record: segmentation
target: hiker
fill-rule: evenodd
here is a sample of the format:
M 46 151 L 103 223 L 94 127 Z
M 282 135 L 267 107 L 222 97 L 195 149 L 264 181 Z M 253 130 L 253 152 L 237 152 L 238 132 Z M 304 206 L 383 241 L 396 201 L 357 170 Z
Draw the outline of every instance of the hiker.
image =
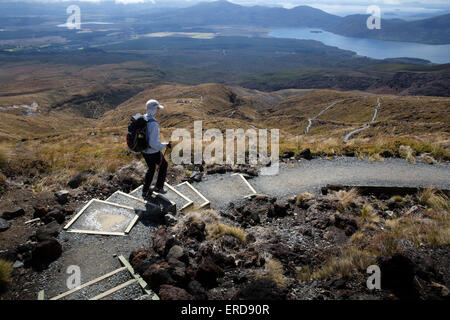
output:
M 156 115 L 157 111 L 164 108 L 164 106 L 160 105 L 158 101 L 154 100 L 149 100 L 146 104 L 146 112 L 145 119 L 148 121 L 147 126 L 147 137 L 148 147 L 142 151 L 143 156 L 148 166 L 148 170 L 146 174 L 143 189 L 143 193 L 142 195 L 144 199 L 148 199 L 152 194 L 154 192 L 163 194 L 167 192 L 164 188 L 165 181 L 167 172 L 168 164 L 163 155 L 162 150 L 165 147 L 171 149 L 171 142 L 167 143 L 163 143 L 159 142 L 159 137 L 160 133 L 159 126 L 154 116 Z M 156 166 L 160 167 L 157 180 L 155 187 L 152 190 L 151 185 L 154 175 Z

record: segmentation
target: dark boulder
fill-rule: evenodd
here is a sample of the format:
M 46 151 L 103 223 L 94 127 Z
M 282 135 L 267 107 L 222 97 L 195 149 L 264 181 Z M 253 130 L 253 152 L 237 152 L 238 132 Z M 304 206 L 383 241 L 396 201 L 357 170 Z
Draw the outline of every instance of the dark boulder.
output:
M 84 171 L 80 173 L 79 173 L 68 182 L 68 186 L 73 189 L 75 189 L 79 187 L 85 181 L 87 176 L 92 172 L 88 171 Z
M 41 205 L 37 205 L 33 207 L 34 211 L 33 216 L 35 218 L 41 218 L 45 216 L 48 212 L 48 209 L 45 207 Z
M 353 235 L 357 230 L 358 228 L 356 221 L 353 219 L 348 218 L 340 214 L 335 214 L 334 217 L 334 225 L 338 228 L 344 230 L 346 235 L 349 236 Z
M 387 151 L 383 151 L 380 155 L 384 158 L 390 158 L 394 157 L 394 154 L 392 152 L 385 150 Z
M 57 237 L 60 232 L 60 225 L 55 221 L 52 222 L 39 228 L 38 229 L 35 234 L 37 241 L 43 242 L 42 241 L 50 240 L 55 237 Z
M 311 160 L 313 159 L 313 156 L 310 149 L 308 149 L 310 148 L 306 149 L 302 151 L 298 154 L 296 158 L 299 159 L 304 158 L 302 159 Z
M 159 228 L 155 233 L 152 238 L 153 242 L 153 249 L 161 256 L 165 257 L 171 248 L 175 243 L 175 238 L 173 235 L 169 234 L 166 228 Z
M 281 156 L 282 159 L 289 159 L 293 157 L 294 157 L 295 153 L 292 151 L 285 151 Z
M 165 263 L 151 265 L 142 275 L 143 279 L 147 282 L 152 289 L 157 292 L 162 285 L 167 284 L 174 285 L 175 283 L 170 274 L 170 269 L 169 265 L 166 261 Z
M 188 254 L 185 249 L 180 246 L 176 245 L 174 245 L 169 251 L 166 258 L 168 259 L 166 260 L 175 259 L 185 263 L 189 263 L 187 262 L 189 261 Z
M 69 198 L 70 192 L 66 190 L 61 190 L 56 192 L 55 191 L 55 195 L 54 193 L 57 202 L 62 205 L 66 204 L 67 203 Z
M 50 263 L 56 260 L 61 256 L 62 252 L 62 246 L 57 240 L 53 238 L 53 239 L 46 240 L 37 244 L 32 252 L 32 260 L 31 262 L 33 266 L 38 269 L 43 269 L 47 267 Z
M 195 300 L 206 300 L 208 299 L 207 292 L 199 282 L 195 280 L 194 280 L 190 282 L 189 283 L 187 287 L 187 291 L 193 296 Z
M 6 220 L 2 218 L 0 218 L 0 232 L 3 232 L 9 229 L 10 227 L 10 223 Z
M 222 277 L 224 273 L 223 269 L 218 266 L 218 265 L 214 263 L 213 259 L 210 257 L 206 257 L 208 258 L 204 258 L 200 264 L 196 274 L 196 280 L 200 282 L 204 286 L 207 288 L 212 288 L 217 286 L 217 278 Z
M 276 201 L 273 206 L 272 210 L 269 210 L 268 215 L 270 217 L 285 217 L 288 213 L 289 208 L 290 208 L 289 204 L 286 202 L 280 201 Z
M 399 299 L 418 299 L 419 294 L 415 284 L 415 267 L 413 262 L 407 257 L 401 254 L 395 254 L 394 256 L 387 258 L 378 258 L 378 264 L 381 270 L 381 286 L 383 290 L 387 289 L 393 292 Z
M 177 301 L 182 300 L 182 301 L 187 300 L 194 300 L 194 297 L 185 290 L 181 288 L 170 285 L 162 285 L 159 291 L 159 296 L 161 300 L 173 300 Z
M 7 211 L 4 211 L 2 215 L 2 218 L 6 220 L 11 220 L 24 215 L 25 213 L 24 209 L 23 209 L 19 207 L 16 207 L 12 209 Z
M 204 222 L 203 221 L 199 221 L 195 219 L 190 219 L 186 224 L 186 230 L 184 231 L 184 235 L 188 237 L 196 240 L 200 242 L 204 241 L 206 237 L 206 233 L 205 230 L 206 226 Z
M 286 293 L 284 289 L 279 288 L 276 282 L 271 279 L 266 278 L 262 278 L 254 281 L 249 284 L 238 292 L 232 300 L 252 300 L 257 301 L 280 300 L 286 300 Z

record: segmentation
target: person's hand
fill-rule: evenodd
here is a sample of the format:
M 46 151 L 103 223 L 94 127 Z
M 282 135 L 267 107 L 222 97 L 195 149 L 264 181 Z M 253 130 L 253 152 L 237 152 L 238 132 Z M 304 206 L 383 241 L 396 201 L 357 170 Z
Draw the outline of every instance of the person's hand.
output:
M 167 148 L 171 149 L 172 147 L 172 143 L 170 140 L 167 144 Z

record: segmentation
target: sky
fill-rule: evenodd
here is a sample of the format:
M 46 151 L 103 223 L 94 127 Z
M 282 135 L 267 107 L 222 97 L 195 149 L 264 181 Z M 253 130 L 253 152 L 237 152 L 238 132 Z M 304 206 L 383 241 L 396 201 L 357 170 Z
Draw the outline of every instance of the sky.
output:
M 309 5 L 323 10 L 330 13 L 341 15 L 360 13 L 364 13 L 369 5 L 378 5 L 385 13 L 389 12 L 396 13 L 401 16 L 403 14 L 416 15 L 427 14 L 434 14 L 445 11 L 450 12 L 450 0 L 229 0 L 231 2 L 242 5 L 256 5 L 279 6 L 290 8 L 300 5 Z M 90 2 L 113 1 L 117 3 L 142 3 L 147 2 L 150 4 L 156 4 L 160 6 L 167 4 L 181 3 L 185 5 L 194 4 L 198 2 L 213 1 L 215 0 L 15 0 L 15 1 L 38 2 L 68 2 L 81 1 Z

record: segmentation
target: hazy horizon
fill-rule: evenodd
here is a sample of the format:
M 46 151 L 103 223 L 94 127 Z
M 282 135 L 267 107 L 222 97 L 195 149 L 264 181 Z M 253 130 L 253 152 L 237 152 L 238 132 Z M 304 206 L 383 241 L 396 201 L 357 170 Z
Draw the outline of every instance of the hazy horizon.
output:
M 365 14 L 367 6 L 376 5 L 380 6 L 384 14 L 395 17 L 422 16 L 436 15 L 450 12 L 450 4 L 448 1 L 438 0 L 433 1 L 417 0 L 413 1 L 409 0 L 344 0 L 337 1 L 327 0 L 274 0 L 231 0 L 230 2 L 241 5 L 248 6 L 252 6 L 257 5 L 283 7 L 287 9 L 302 5 L 306 5 L 317 8 L 332 14 L 342 15 L 355 14 Z M 184 7 L 193 5 L 202 2 L 213 2 L 217 0 L 75 0 L 7 0 L 2 3 L 14 2 L 35 3 L 74 3 L 78 2 L 101 3 L 113 2 L 117 4 L 141 4 L 146 3 L 160 7 L 168 6 L 175 7 Z

